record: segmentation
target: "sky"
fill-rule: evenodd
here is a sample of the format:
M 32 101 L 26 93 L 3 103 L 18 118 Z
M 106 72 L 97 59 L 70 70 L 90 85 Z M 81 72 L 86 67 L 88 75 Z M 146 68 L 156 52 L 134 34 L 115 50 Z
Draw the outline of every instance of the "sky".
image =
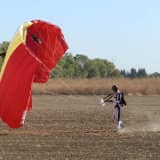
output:
M 106 59 L 114 63 L 117 68 L 120 69 L 130 70 L 132 68 L 145 68 L 148 73 L 160 72 L 160 62 L 159 64 L 160 56 L 160 0 L 77 0 L 29 0 L 25 1 L 21 0 L 1 0 L 0 11 L 0 17 L 1 21 L 0 28 L 0 42 L 5 41 L 11 41 L 14 34 L 20 25 L 24 22 L 36 19 L 40 19 L 48 21 L 61 27 L 66 40 L 69 46 L 68 52 L 71 52 L 73 55 L 78 54 L 82 54 L 86 55 L 90 58 L 101 58 Z

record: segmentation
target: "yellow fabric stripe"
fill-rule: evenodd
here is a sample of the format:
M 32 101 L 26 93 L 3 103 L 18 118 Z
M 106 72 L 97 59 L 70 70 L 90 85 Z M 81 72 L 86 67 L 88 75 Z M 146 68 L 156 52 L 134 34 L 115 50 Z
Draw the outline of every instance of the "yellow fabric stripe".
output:
M 0 74 L 0 81 L 2 77 L 6 66 L 9 60 L 9 59 L 14 51 L 21 43 L 25 43 L 27 32 L 27 28 L 32 25 L 32 22 L 24 22 L 26 23 L 22 24 L 19 30 L 20 31 L 17 31 L 14 37 L 9 46 L 4 60 Z

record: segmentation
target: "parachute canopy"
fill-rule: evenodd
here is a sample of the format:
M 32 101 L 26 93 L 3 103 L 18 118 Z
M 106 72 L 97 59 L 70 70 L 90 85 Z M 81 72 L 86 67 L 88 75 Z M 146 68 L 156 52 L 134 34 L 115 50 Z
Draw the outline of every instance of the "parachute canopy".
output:
M 50 23 L 40 20 L 34 20 L 25 23 L 21 25 L 19 29 L 15 35 L 8 48 L 0 74 L 0 115 L 1 119 L 5 122 L 12 128 L 17 128 L 21 127 L 24 123 L 25 117 L 27 112 L 32 106 L 32 95 L 31 90 L 32 86 L 32 82 L 47 82 L 49 78 L 50 71 L 52 70 L 68 48 L 67 44 L 64 39 L 64 37 L 59 27 Z

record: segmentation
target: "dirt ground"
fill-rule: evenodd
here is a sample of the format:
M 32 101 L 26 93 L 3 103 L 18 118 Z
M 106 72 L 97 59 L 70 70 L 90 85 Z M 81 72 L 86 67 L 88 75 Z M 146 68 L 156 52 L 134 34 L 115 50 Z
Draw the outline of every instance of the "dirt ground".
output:
M 118 130 L 113 120 L 113 107 L 109 104 L 103 107 L 99 103 L 101 96 L 60 96 L 38 95 L 33 95 L 33 109 L 28 114 L 24 126 L 19 129 L 9 129 L 4 123 L 0 122 L 0 159 L 11 160 L 57 160 L 156 160 L 160 159 L 160 96 L 143 96 L 125 97 L 129 105 L 122 109 L 122 119 L 125 125 L 124 129 Z

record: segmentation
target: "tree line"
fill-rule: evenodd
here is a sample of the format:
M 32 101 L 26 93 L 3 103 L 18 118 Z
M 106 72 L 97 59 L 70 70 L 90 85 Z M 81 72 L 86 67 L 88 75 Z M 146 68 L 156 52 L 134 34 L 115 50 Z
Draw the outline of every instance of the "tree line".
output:
M 122 70 L 120 72 L 121 75 L 126 78 L 132 78 L 130 79 L 139 78 L 154 77 L 158 78 L 159 76 L 160 78 L 160 73 L 156 72 L 149 74 L 147 73 L 145 68 L 140 68 L 136 70 L 135 68 L 131 68 L 130 71 Z
M 130 71 L 123 70 L 119 71 L 121 72 L 121 76 L 122 75 L 126 78 L 144 78 L 148 76 L 147 72 L 146 72 L 145 68 L 139 68 L 137 71 L 135 68 L 131 68 Z
M 122 70 L 117 69 L 115 65 L 111 62 L 105 59 L 95 58 L 96 59 L 91 59 L 87 57 L 88 56 L 82 54 L 78 54 L 74 55 L 70 53 L 66 53 L 56 66 L 52 71 L 51 74 L 51 78 L 115 78 L 119 77 L 132 78 L 142 78 L 151 76 L 156 77 L 160 77 L 160 74 L 156 72 L 150 75 L 148 75 L 145 69 L 146 68 L 139 68 L 137 71 L 135 68 L 131 68 L 130 71 Z M 5 41 L 1 43 L 0 44 L 0 66 L 2 65 L 4 58 L 4 56 L 7 50 L 9 43 L 10 42 Z
M 115 77 L 119 77 L 121 76 L 120 72 L 115 66 L 113 63 L 107 60 L 98 58 L 92 59 L 88 58 L 86 55 L 78 54 L 74 56 L 70 53 L 66 53 L 51 73 L 51 77 L 54 78 L 63 78 L 61 77 L 68 78 L 98 78 Z
M 160 77 L 160 73 L 156 72 L 151 74 L 148 74 L 145 68 L 140 68 L 138 69 L 132 68 L 128 71 L 124 70 L 121 70 L 117 69 L 115 65 L 111 62 L 105 59 L 101 59 L 97 58 L 93 59 L 89 59 L 88 57 L 84 55 L 78 54 L 74 56 L 70 53 L 67 53 L 59 62 L 54 70 L 52 70 L 51 75 L 52 78 L 116 78 L 121 77 L 133 79 L 136 78 L 156 77 Z

